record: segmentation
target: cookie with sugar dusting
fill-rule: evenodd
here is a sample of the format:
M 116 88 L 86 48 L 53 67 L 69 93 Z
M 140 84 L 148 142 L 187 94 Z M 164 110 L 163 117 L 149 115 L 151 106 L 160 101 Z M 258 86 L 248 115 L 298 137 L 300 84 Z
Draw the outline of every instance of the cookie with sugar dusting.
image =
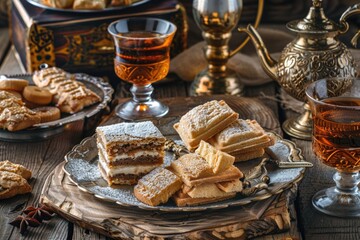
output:
M 183 116 L 181 118 L 179 122 L 174 125 L 174 129 L 178 132 L 186 147 L 191 151 L 195 150 L 198 146 L 201 140 L 206 140 L 210 138 L 219 132 L 238 119 L 238 113 L 234 112 L 223 100 L 218 101 L 214 100 L 198 106 L 192 109 Z
M 268 147 L 274 144 L 274 139 L 271 138 L 257 122 L 256 120 L 248 120 L 238 119 L 237 121 L 231 124 L 223 130 L 212 137 L 207 141 L 214 147 L 219 150 L 230 154 L 231 155 L 235 156 L 235 162 L 249 160 L 254 158 L 261 157 L 264 153 L 264 148 Z
M 180 178 L 176 175 L 170 171 L 165 168 L 157 168 L 151 172 L 140 179 L 138 183 L 134 188 L 134 194 L 136 198 L 140 201 L 144 203 L 152 206 L 156 206 L 162 203 L 166 203 L 171 196 L 177 191 L 181 188 L 182 182 Z

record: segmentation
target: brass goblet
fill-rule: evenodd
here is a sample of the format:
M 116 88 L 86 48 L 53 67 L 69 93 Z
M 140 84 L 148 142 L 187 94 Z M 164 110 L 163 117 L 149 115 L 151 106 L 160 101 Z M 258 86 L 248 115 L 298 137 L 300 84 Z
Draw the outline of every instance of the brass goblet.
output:
M 109 25 L 108 30 L 115 42 L 116 54 L 114 61 L 115 72 L 119 78 L 133 84 L 130 90 L 133 96 L 132 99 L 116 107 L 115 111 L 118 116 L 124 119 L 130 120 L 147 119 L 157 117 L 161 117 L 167 114 L 169 108 L 160 102 L 152 98 L 151 95 L 154 89 L 151 84 L 166 77 L 169 70 L 170 60 L 170 46 L 176 30 L 176 26 L 165 20 L 153 18 L 130 18 L 128 19 L 122 19 L 114 22 Z
M 206 43 L 206 46 L 204 50 L 206 58 L 208 62 L 208 67 L 197 75 L 190 89 L 190 95 L 203 95 L 220 94 L 243 95 L 243 84 L 235 73 L 228 70 L 226 66 L 228 59 L 239 51 L 249 41 L 249 37 L 245 39 L 243 43 L 239 47 L 232 51 L 230 51 L 228 44 L 231 37 L 231 31 L 237 26 L 242 10 L 242 0 L 194 0 L 193 5 L 193 12 L 194 18 L 197 24 L 202 31 L 203 37 Z M 255 22 L 255 27 L 257 27 L 261 19 L 263 8 L 263 0 L 259 0 L 257 16 Z

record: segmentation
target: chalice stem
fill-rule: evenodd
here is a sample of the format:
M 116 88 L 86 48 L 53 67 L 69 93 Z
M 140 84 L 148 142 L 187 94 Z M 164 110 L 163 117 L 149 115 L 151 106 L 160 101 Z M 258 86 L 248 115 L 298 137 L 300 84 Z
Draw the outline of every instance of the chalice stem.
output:
M 353 200 L 360 204 L 360 200 L 358 190 L 358 185 L 360 182 L 360 174 L 357 172 L 352 173 L 344 172 L 336 172 L 333 177 L 334 182 L 335 180 L 337 192 L 347 195 L 349 194 L 353 194 L 357 193 L 357 198 L 353 199 L 348 199 L 351 201 Z
M 147 84 L 149 85 L 142 86 L 132 85 L 130 92 L 131 92 L 133 96 L 133 100 L 138 103 L 147 102 L 151 101 L 152 100 L 151 95 L 154 89 L 151 84 Z
M 360 217 L 360 193 L 358 187 L 359 182 L 360 184 L 360 173 L 356 172 L 341 172 L 339 171 L 334 174 L 333 179 L 337 186 L 325 189 L 324 189 L 316 193 L 313 197 L 312 202 L 314 207 L 320 211 L 330 215 L 341 217 Z

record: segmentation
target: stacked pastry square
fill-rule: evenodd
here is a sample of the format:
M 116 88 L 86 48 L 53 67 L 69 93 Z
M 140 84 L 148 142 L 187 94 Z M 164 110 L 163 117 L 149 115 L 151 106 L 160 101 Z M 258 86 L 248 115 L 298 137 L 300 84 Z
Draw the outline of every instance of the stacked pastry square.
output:
M 265 152 L 265 148 L 274 144 L 274 140 L 266 134 L 263 128 L 254 120 L 248 120 L 238 119 L 233 123 L 228 126 L 223 130 L 212 137 L 207 141 L 211 144 L 216 148 L 229 154 L 236 157 L 236 161 L 244 161 L 252 159 L 263 156 Z
M 172 162 L 170 167 L 164 168 L 157 168 L 144 177 L 140 179 L 134 189 L 134 193 L 137 199 L 149 205 L 154 206 L 164 203 L 172 196 L 175 202 L 179 206 L 189 206 L 203 204 L 222 200 L 234 197 L 236 193 L 242 191 L 242 183 L 240 180 L 243 176 L 242 172 L 233 165 L 235 158 L 228 154 L 217 150 L 208 143 L 201 141 L 199 148 L 193 153 L 187 154 Z
M 96 129 L 97 137 L 97 143 L 99 155 L 99 168 L 103 176 L 107 181 L 109 185 L 116 184 L 136 184 L 140 178 L 155 168 L 163 164 L 165 139 L 161 133 L 153 123 L 149 121 L 133 123 L 122 123 L 106 126 L 101 126 Z
M 213 100 L 202 105 L 195 107 L 183 116 L 181 118 L 179 122 L 174 125 L 175 130 L 178 132 L 185 145 L 190 151 L 194 151 L 198 146 L 201 140 L 204 140 L 208 142 L 217 149 L 236 157 L 235 161 L 243 161 L 263 156 L 265 148 L 274 144 L 274 140 L 266 134 L 262 127 L 254 120 L 248 120 L 238 119 L 238 114 L 233 111 L 223 100 L 219 101 Z
M 233 165 L 235 158 L 228 154 L 217 150 L 205 141 L 201 141 L 199 146 L 195 153 L 191 153 L 183 156 L 171 163 L 171 169 L 181 178 L 184 183 L 179 191 L 177 191 L 173 198 L 177 206 L 187 206 L 196 205 L 220 201 L 226 199 L 235 197 L 237 192 L 241 192 L 243 188 L 242 183 L 240 180 L 243 176 L 242 172 L 238 168 Z

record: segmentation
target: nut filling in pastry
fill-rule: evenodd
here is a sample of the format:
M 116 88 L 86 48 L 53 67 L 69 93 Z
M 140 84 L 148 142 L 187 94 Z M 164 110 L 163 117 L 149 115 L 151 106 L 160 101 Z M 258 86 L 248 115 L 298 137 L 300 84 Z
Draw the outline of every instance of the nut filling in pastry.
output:
M 96 130 L 97 136 L 97 142 L 99 157 L 99 167 L 104 179 L 106 179 L 109 185 L 116 184 L 127 184 L 129 185 L 136 184 L 141 177 L 163 164 L 164 154 L 165 139 L 161 133 L 153 123 L 149 121 L 144 122 L 128 123 L 121 123 L 105 126 L 98 127 Z

